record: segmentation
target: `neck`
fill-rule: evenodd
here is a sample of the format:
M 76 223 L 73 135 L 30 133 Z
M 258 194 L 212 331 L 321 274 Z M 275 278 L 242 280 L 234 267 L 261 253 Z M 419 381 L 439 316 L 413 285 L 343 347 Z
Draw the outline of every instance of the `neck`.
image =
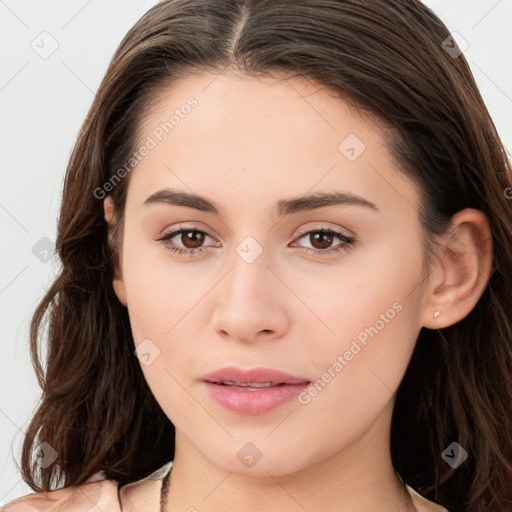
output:
M 176 434 L 176 449 L 168 493 L 166 512 L 172 512 L 185 510 L 207 512 L 244 510 L 244 512 L 277 512 L 294 511 L 323 512 L 327 510 L 336 510 L 340 512 L 368 512 L 376 510 L 383 512 L 406 512 L 414 510 L 413 504 L 408 504 L 410 497 L 392 465 L 389 447 L 389 431 L 393 403 L 390 403 L 374 424 L 361 436 L 335 453 L 312 464 L 304 463 L 293 471 L 262 470 L 262 464 L 258 476 L 251 472 L 241 473 L 238 459 L 218 457 L 214 460 L 204 457 L 177 429 Z M 245 443 L 241 440 L 234 443 L 241 446 Z M 263 458 L 255 466 L 263 462 Z

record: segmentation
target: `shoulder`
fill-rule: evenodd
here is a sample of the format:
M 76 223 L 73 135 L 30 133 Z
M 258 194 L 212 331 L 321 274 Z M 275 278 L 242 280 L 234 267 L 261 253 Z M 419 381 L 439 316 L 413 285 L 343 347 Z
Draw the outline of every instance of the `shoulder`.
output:
M 100 510 L 104 512 L 121 512 L 118 496 L 118 485 L 116 481 L 112 480 L 103 479 L 99 472 L 85 483 L 79 486 L 68 487 L 44 493 L 33 493 L 17 498 L 1 508 L 1 512 L 89 512 L 93 510 Z
M 63 488 L 45 493 L 34 493 L 23 496 L 12 501 L 0 509 L 0 512 L 129 512 L 143 509 L 158 510 L 159 505 L 161 481 L 173 465 L 171 461 L 141 480 L 119 487 L 118 481 L 105 479 L 101 472 L 95 473 L 84 485 Z
M 447 509 L 436 503 L 428 500 L 421 495 L 411 487 L 408 484 L 407 487 L 413 499 L 417 512 L 449 512 Z

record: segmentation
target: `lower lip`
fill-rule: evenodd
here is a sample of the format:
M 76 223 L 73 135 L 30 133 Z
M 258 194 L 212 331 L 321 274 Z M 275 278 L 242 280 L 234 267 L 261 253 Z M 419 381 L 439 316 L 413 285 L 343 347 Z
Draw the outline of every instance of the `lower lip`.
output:
M 256 415 L 265 413 L 276 408 L 293 399 L 309 386 L 309 383 L 279 385 L 255 390 L 242 390 L 229 386 L 207 382 L 204 382 L 209 393 L 219 404 L 230 410 L 241 414 Z

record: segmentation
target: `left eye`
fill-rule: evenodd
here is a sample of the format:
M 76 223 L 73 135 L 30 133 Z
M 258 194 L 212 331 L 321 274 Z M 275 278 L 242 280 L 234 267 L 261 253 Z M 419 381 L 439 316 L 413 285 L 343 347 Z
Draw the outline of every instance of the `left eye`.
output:
M 354 243 L 355 238 L 328 228 L 322 228 L 320 229 L 312 230 L 302 234 L 302 235 L 298 240 L 307 237 L 313 247 L 304 247 L 305 250 L 310 251 L 316 254 L 328 254 L 342 250 L 347 250 Z M 330 247 L 336 237 L 341 243 L 334 247 Z
M 308 237 L 312 247 L 301 247 L 305 250 L 312 253 L 325 255 L 342 250 L 346 250 L 354 243 L 355 238 L 328 228 L 322 228 L 303 233 L 297 240 Z M 156 240 L 163 243 L 166 249 L 181 254 L 192 254 L 203 251 L 207 248 L 202 246 L 207 238 L 214 239 L 208 235 L 205 231 L 194 228 L 182 228 L 163 235 Z M 331 245 L 336 238 L 341 242 L 332 248 Z M 182 245 L 177 245 L 173 240 L 177 236 Z

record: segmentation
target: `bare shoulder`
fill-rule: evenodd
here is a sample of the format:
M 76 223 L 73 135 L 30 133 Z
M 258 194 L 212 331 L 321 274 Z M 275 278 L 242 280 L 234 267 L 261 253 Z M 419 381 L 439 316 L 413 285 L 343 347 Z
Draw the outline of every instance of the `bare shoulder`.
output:
M 102 480 L 98 481 L 87 482 L 83 485 L 64 488 L 44 493 L 33 493 L 17 498 L 1 508 L 1 512 L 88 512 L 94 510 L 101 510 L 104 512 L 121 512 L 118 496 L 118 485 L 116 481 L 112 480 Z

